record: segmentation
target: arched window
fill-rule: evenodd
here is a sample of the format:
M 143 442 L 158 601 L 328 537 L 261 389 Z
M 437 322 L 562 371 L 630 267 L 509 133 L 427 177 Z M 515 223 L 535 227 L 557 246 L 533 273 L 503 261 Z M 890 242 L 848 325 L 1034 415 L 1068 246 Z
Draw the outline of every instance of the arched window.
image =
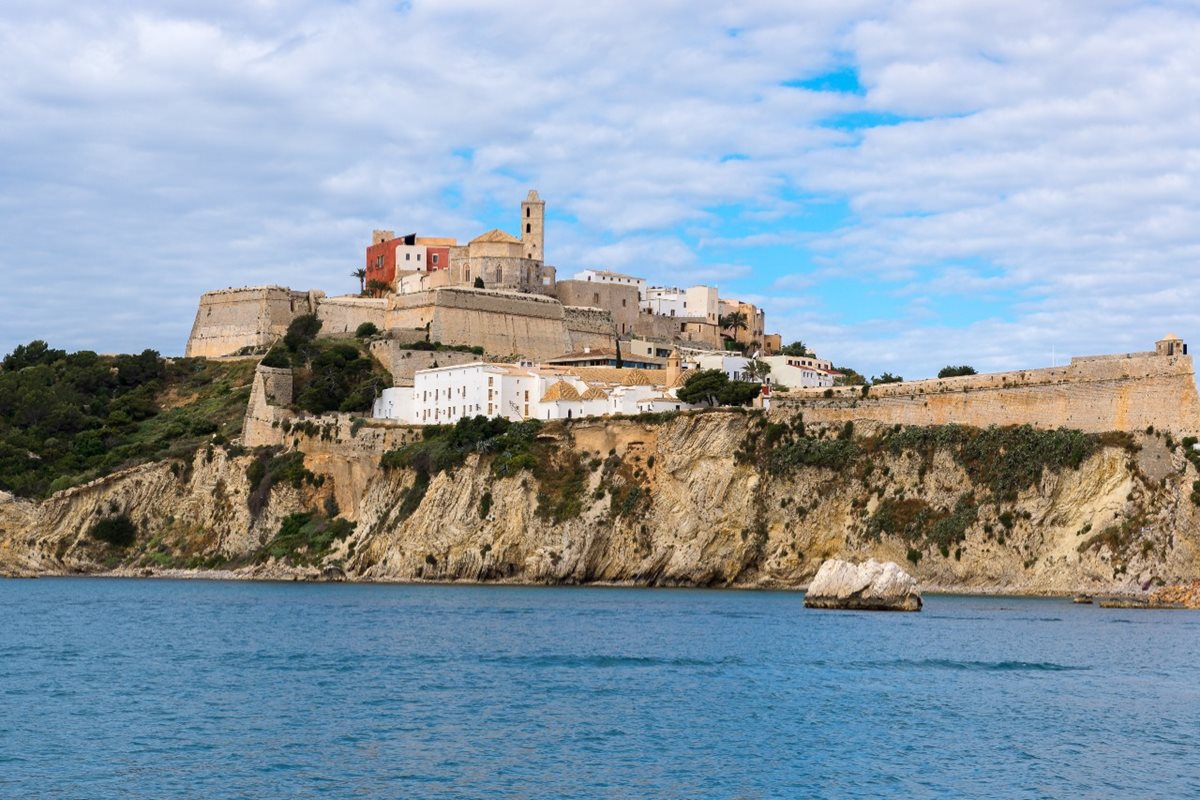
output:
M 526 207 L 526 215 L 528 219 L 531 215 L 531 209 L 530 207 Z
M 530 233 L 531 231 L 531 224 L 527 222 L 526 227 L 526 233 Z

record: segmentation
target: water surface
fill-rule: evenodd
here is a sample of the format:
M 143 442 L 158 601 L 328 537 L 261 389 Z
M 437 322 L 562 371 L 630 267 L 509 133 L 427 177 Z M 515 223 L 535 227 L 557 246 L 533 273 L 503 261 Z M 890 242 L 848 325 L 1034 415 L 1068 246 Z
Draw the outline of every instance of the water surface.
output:
M 148 580 L 42 579 L 0 582 L 0 797 L 113 798 L 526 797 L 1198 797 L 1200 787 L 1200 612 L 1106 610 L 1057 600 L 930 596 L 921 615 L 806 611 L 799 593 L 620 589 L 296 584 Z

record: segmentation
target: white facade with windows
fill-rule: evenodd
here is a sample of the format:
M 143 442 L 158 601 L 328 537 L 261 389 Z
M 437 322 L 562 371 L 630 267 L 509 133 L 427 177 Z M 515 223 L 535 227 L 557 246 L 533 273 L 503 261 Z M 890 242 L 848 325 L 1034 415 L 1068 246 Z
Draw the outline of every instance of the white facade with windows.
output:
M 574 274 L 575 280 L 599 283 L 605 283 L 634 286 L 638 289 L 639 299 L 644 299 L 646 295 L 646 279 L 606 270 L 587 269 Z
M 790 388 L 825 388 L 833 386 L 838 373 L 833 370 L 831 362 L 812 356 L 798 356 L 777 355 L 764 357 L 760 359 L 771 366 L 770 381 Z
M 656 399 L 655 408 L 671 406 L 675 411 L 693 407 L 674 398 L 675 387 L 663 385 L 667 370 L 618 369 L 609 367 L 540 367 L 539 366 L 475 363 L 416 371 L 413 387 L 395 387 L 384 390 L 375 403 L 374 418 L 395 420 L 414 425 L 452 424 L 461 419 L 480 415 L 488 417 L 502 416 L 514 421 L 533 418 L 548 420 L 640 413 L 646 400 Z

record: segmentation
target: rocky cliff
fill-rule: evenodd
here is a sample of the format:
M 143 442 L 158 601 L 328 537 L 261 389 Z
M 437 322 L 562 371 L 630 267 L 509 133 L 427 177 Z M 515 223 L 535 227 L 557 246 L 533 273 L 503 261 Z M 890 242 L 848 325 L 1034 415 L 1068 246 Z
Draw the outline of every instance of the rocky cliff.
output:
M 352 580 L 496 580 L 544 583 L 618 582 L 653 585 L 798 587 L 808 582 L 826 557 L 891 560 L 905 565 L 927 589 L 1045 593 L 1118 591 L 1200 577 L 1200 507 L 1192 483 L 1200 478 L 1183 445 L 1164 434 L 1092 435 L 1063 431 L 805 425 L 799 416 L 769 418 L 759 413 L 711 412 L 645 420 L 589 420 L 542 426 L 519 456 L 500 455 L 493 441 L 479 442 L 458 460 L 395 459 L 386 470 L 347 443 L 343 459 L 335 442 L 306 457 L 272 451 L 245 452 L 219 447 L 201 449 L 190 462 L 169 461 L 138 467 L 34 503 L 0 495 L 0 571 L 21 574 L 99 573 L 174 574 L 173 570 L 218 570 L 241 577 L 342 576 Z M 97 521 L 126 517 L 137 531 L 132 543 L 105 543 L 92 534 Z

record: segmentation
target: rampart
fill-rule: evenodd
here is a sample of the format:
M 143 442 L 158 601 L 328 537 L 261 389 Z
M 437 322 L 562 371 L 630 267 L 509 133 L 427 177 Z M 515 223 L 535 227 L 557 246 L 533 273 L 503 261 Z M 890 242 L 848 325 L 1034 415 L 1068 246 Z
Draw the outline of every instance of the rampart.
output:
M 276 286 L 219 290 L 206 293 L 201 297 L 197 313 L 185 352 L 187 357 L 218 357 L 232 354 L 244 348 L 268 346 L 283 335 L 292 320 L 301 315 L 315 312 L 323 293 L 315 291 L 302 292 Z
M 416 337 L 405 341 L 389 339 L 381 339 L 370 343 L 370 353 L 390 372 L 395 386 L 412 386 L 415 372 L 419 370 L 469 363 L 481 360 L 479 355 L 465 351 L 445 350 L 436 351 L 407 349 L 401 345 L 416 341 Z
M 806 421 L 822 422 L 873 421 L 886 424 L 931 425 L 955 423 L 980 427 L 1028 424 L 1043 428 L 1071 427 L 1090 432 L 1143 430 L 1150 426 L 1182 436 L 1200 434 L 1200 404 L 1191 356 L 1136 353 L 1123 355 L 1074 358 L 1067 366 L 871 386 L 865 397 L 858 386 L 792 391 L 772 398 L 771 415 L 802 413 Z
M 371 298 L 352 296 L 340 296 L 329 298 L 320 298 L 317 307 L 317 314 L 322 323 L 321 336 L 334 335 L 353 334 L 362 323 L 371 322 L 380 330 L 384 330 L 387 313 L 387 301 L 382 298 Z
M 604 309 L 566 306 L 563 310 L 568 346 L 564 352 L 582 352 L 585 348 L 600 349 L 613 347 L 614 337 L 614 325 L 610 313 Z

